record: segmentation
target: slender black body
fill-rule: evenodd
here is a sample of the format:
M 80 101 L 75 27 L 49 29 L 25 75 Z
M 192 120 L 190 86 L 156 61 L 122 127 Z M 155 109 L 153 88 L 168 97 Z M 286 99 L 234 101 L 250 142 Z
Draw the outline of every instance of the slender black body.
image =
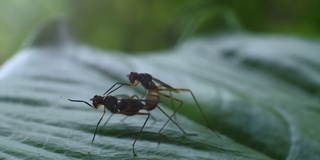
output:
M 150 74 L 144 73 L 140 73 L 140 74 L 135 72 L 131 72 L 127 77 L 128 77 L 131 84 L 132 85 L 136 86 L 138 82 L 139 83 L 140 82 L 143 87 L 147 90 L 157 90 L 158 88 L 152 80 L 153 80 L 153 78 Z
M 139 100 L 137 99 L 128 98 L 130 99 L 119 99 L 113 96 L 111 96 L 109 95 L 104 97 L 102 96 L 95 95 L 91 100 L 94 108 L 98 109 L 102 104 L 108 111 L 109 111 L 114 114 L 123 114 L 129 116 L 135 115 L 137 113 L 142 109 L 143 109 L 144 104 Z
M 85 101 L 81 100 L 76 100 L 68 99 L 69 101 L 74 102 L 81 102 L 85 103 L 96 110 L 102 106 L 104 106 L 104 110 L 103 114 L 98 122 L 96 126 L 95 132 L 90 146 L 90 148 L 95 139 L 96 134 L 98 130 L 99 125 L 105 114 L 106 110 L 110 111 L 112 114 L 109 118 L 104 125 L 107 123 L 113 114 L 122 114 L 127 116 L 140 115 L 146 115 L 147 117 L 136 138 L 133 144 L 132 145 L 133 153 L 136 157 L 135 149 L 134 151 L 134 146 L 144 127 L 150 116 L 150 113 L 142 113 L 138 111 L 142 110 L 145 105 L 138 99 L 133 99 L 133 98 L 138 96 L 133 96 L 129 98 L 127 98 L 119 99 L 113 96 L 107 95 L 108 96 L 103 96 L 95 95 L 94 97 L 89 100 L 92 101 L 92 105 L 89 103 Z
M 160 97 L 161 96 L 177 102 L 180 103 L 178 107 L 174 110 L 174 112 L 160 130 L 159 134 L 163 129 L 176 113 L 179 110 L 183 103 L 183 101 L 174 97 L 171 97 L 171 92 L 177 92 L 175 93 L 184 92 L 189 92 L 194 100 L 197 106 L 205 121 L 208 128 L 211 129 L 209 122 L 205 115 L 191 90 L 182 88 L 174 88 L 158 79 L 151 76 L 150 74 L 144 73 L 131 72 L 129 75 L 127 75 L 131 85 L 134 86 L 138 85 L 140 83 L 147 90 L 147 94 L 146 99 L 156 99 L 157 95 L 158 97 L 158 101 Z M 150 110 L 154 109 L 154 108 L 153 104 L 149 104 L 145 109 Z M 170 94 L 170 95 L 165 94 L 162 92 L 169 92 Z M 218 134 L 212 130 L 211 131 L 218 136 Z

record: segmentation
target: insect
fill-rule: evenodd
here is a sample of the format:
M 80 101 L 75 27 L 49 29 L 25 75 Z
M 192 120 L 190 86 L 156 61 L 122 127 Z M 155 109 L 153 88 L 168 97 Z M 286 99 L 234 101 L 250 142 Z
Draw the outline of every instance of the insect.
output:
M 113 114 L 122 114 L 127 116 L 140 115 L 146 115 L 147 117 L 139 132 L 132 145 L 132 148 L 134 156 L 136 156 L 134 146 L 150 116 L 150 113 L 143 113 L 139 112 L 142 108 L 144 105 L 140 100 L 136 99 L 133 98 L 136 96 L 133 96 L 128 99 L 119 99 L 114 96 L 103 96 L 95 95 L 94 97 L 89 100 L 92 101 L 92 105 L 87 102 L 82 100 L 78 100 L 68 99 L 69 101 L 74 102 L 82 102 L 88 105 L 92 108 L 97 109 L 101 107 L 103 104 L 104 108 L 103 113 L 96 126 L 95 131 L 93 138 L 91 142 L 90 149 L 95 139 L 96 134 L 98 130 L 99 125 L 104 116 L 106 112 L 106 110 L 110 111 L 112 114 L 108 120 L 110 119 Z M 89 152 L 90 154 L 90 150 L 89 148 Z
M 140 100 L 138 96 L 134 95 L 130 97 L 126 95 L 121 95 L 122 98 L 117 98 L 119 97 L 115 96 L 108 95 L 117 89 L 119 88 L 117 88 L 111 91 L 110 90 L 116 85 L 113 85 L 108 91 L 106 96 L 102 96 L 96 95 L 92 98 L 89 100 L 92 101 L 92 105 L 89 103 L 83 100 L 78 100 L 68 99 L 69 101 L 74 102 L 81 102 L 86 104 L 92 108 L 95 109 L 99 109 L 103 104 L 104 108 L 103 113 L 96 126 L 93 138 L 90 145 L 89 152 L 90 154 L 90 149 L 95 139 L 96 134 L 98 130 L 99 125 L 101 122 L 107 110 L 111 112 L 110 116 L 102 127 L 106 125 L 110 119 L 114 114 L 120 114 L 128 116 L 139 115 L 146 115 L 147 117 L 141 128 L 132 145 L 132 148 L 134 156 L 136 156 L 135 149 L 134 147 L 136 142 L 144 128 L 147 122 L 150 117 L 150 113 L 144 113 L 139 111 L 142 110 L 149 106 L 151 104 L 158 108 L 162 112 L 169 118 L 171 118 L 157 105 L 158 103 L 157 99 L 153 99 L 149 97 L 148 100 Z M 185 132 L 177 123 L 172 120 L 172 121 L 181 131 L 185 133 Z M 141 103 L 145 101 L 145 104 Z M 136 99 L 133 98 L 138 98 Z
M 160 130 L 159 133 L 162 131 L 167 124 L 177 112 L 181 107 L 183 105 L 183 101 L 172 96 L 171 97 L 171 92 L 177 92 L 175 93 L 184 92 L 189 92 L 193 98 L 193 99 L 197 106 L 205 121 L 206 125 L 210 128 L 210 126 L 209 122 L 200 106 L 195 97 L 193 93 L 190 89 L 180 88 L 175 88 L 163 82 L 158 79 L 151 76 L 150 74 L 144 73 L 131 72 L 127 77 L 129 78 L 130 84 L 132 86 L 136 86 L 140 83 L 147 91 L 147 95 L 151 95 L 154 97 L 159 97 L 161 96 L 177 102 L 179 103 L 179 106 L 175 109 L 173 113 L 167 121 Z M 169 95 L 162 93 L 163 91 L 168 92 L 170 92 L 170 95 Z M 217 135 L 218 134 L 211 130 L 213 133 Z M 149 108 L 152 109 L 152 108 L 153 107 Z

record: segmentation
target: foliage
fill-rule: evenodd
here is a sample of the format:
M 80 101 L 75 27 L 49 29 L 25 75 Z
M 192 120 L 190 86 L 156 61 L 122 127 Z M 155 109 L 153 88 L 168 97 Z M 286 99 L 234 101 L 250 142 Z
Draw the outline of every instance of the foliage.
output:
M 116 49 L 134 53 L 161 49 L 171 47 L 191 37 L 198 35 L 207 35 L 210 33 L 216 33 L 225 32 L 229 33 L 238 32 L 245 32 L 290 34 L 314 37 L 319 37 L 320 14 L 318 8 L 320 1 L 300 1 L 296 0 L 292 1 L 283 0 L 271 1 L 246 0 L 242 1 L 234 0 L 208 0 L 196 1 L 192 0 L 176 1 L 163 0 L 161 1 L 137 0 L 133 1 L 119 0 L 91 0 L 90 2 L 85 0 L 56 0 L 52 1 L 34 0 L 2 0 L 0 3 L 0 55 L 1 53 L 0 62 L 17 50 L 30 32 L 35 30 L 36 26 L 55 17 L 65 17 L 72 24 L 75 36 L 80 40 L 100 48 Z

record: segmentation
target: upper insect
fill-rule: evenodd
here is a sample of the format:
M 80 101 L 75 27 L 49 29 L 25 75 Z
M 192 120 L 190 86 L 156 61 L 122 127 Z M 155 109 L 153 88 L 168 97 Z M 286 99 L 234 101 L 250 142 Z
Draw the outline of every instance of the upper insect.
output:
M 140 82 L 141 84 L 144 88 L 151 90 L 152 89 L 158 89 L 158 88 L 152 80 L 153 80 L 153 77 L 150 75 L 146 73 L 140 73 L 140 74 L 135 72 L 131 72 L 131 73 L 126 76 L 130 79 L 129 80 L 131 85 L 134 86 L 138 85 Z

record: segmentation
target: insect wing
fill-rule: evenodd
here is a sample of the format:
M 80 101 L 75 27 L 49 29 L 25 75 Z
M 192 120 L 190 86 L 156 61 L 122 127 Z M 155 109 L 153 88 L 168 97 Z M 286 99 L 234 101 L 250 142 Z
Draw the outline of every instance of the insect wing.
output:
M 153 80 L 157 83 L 166 88 L 173 89 L 174 89 L 174 88 L 167 84 L 163 82 L 158 79 L 153 77 L 152 80 Z

